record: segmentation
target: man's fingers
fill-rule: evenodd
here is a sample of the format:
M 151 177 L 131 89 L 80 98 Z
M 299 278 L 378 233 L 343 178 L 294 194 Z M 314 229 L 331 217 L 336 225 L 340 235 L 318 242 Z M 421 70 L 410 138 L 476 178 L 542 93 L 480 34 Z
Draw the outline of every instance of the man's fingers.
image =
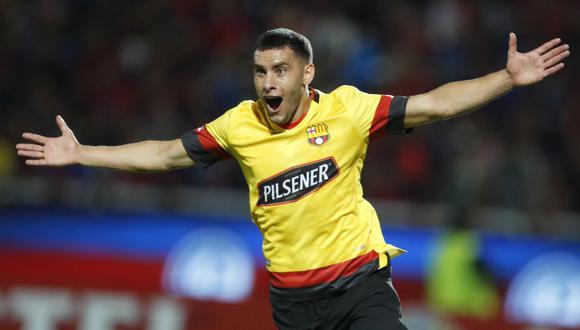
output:
M 557 45 L 561 42 L 561 39 L 559 38 L 555 38 L 547 42 L 535 49 L 535 51 L 539 53 L 541 55 L 545 53 L 552 48 Z
M 67 125 L 62 116 L 58 115 L 56 118 L 56 122 L 62 134 L 68 133 L 70 130 Z
M 512 54 L 514 54 L 516 51 L 517 53 L 517 38 L 515 34 L 513 32 L 509 34 L 509 45 L 508 52 Z
M 16 149 L 19 150 L 38 151 L 44 151 L 44 146 L 43 146 L 36 144 L 25 144 L 21 143 L 16 145 Z
M 544 77 L 546 77 L 555 73 L 559 71 L 564 68 L 564 63 L 560 63 L 558 64 L 553 66 L 545 70 L 544 71 Z
M 46 160 L 42 159 L 29 159 L 24 162 L 28 165 L 36 166 L 40 166 L 47 165 L 47 164 Z
M 38 143 L 44 145 L 46 142 L 48 138 L 44 136 L 32 133 L 31 133 L 25 132 L 27 133 L 23 133 L 22 136 L 25 139 L 27 139 Z
M 20 150 L 18 150 L 17 153 L 20 156 L 34 158 L 43 158 L 45 153 L 38 151 Z
M 567 50 L 551 58 L 544 62 L 544 67 L 548 68 L 553 66 L 560 62 L 565 58 L 570 55 L 570 52 Z
M 544 61 L 548 60 L 553 57 L 568 50 L 569 49 L 569 45 L 568 44 L 564 44 L 550 50 L 541 56 Z

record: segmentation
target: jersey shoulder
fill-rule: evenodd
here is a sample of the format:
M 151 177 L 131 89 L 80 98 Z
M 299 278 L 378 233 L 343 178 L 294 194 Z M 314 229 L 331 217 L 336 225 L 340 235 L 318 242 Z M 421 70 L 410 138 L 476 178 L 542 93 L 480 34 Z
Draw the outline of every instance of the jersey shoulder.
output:
M 347 101 L 355 97 L 359 94 L 362 93 L 359 89 L 354 86 L 348 85 L 342 85 L 330 92 L 330 95 L 340 99 L 340 100 Z
M 221 121 L 222 125 L 226 125 L 229 128 L 234 128 L 230 125 L 234 124 L 239 125 L 244 123 L 250 121 L 260 120 L 261 118 L 257 102 L 250 100 L 244 100 L 237 105 L 227 110 L 223 115 L 218 118 L 215 122 Z
M 330 93 L 332 99 L 336 102 L 337 101 L 342 104 L 345 108 L 356 112 L 360 111 L 373 110 L 381 96 L 377 94 L 370 94 L 359 90 L 357 87 L 349 85 L 342 85 L 337 88 Z
M 256 115 L 256 101 L 246 100 L 233 107 L 211 122 L 205 125 L 205 126 L 211 134 L 224 149 L 228 150 L 230 146 L 231 138 L 232 133 L 236 131 L 238 127 L 244 126 L 250 122 L 255 121 Z
M 375 117 L 378 106 L 381 99 L 382 95 L 378 94 L 371 94 L 364 92 L 353 86 L 349 85 L 341 85 L 330 93 L 338 104 L 338 106 L 344 110 L 345 115 L 351 119 L 353 123 L 357 128 L 361 136 L 368 136 L 370 126 Z
M 244 100 L 237 105 L 230 109 L 225 113 L 227 113 L 231 116 L 239 118 L 242 117 L 250 117 L 255 116 L 255 113 L 257 109 L 257 102 L 256 102 L 252 100 Z

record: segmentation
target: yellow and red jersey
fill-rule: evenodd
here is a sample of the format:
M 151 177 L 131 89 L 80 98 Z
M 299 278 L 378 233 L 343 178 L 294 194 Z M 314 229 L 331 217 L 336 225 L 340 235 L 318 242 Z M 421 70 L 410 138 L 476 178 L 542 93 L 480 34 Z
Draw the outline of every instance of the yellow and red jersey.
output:
M 263 235 L 263 251 L 271 278 L 272 293 L 276 295 L 301 297 L 323 295 L 329 290 L 348 287 L 375 270 L 387 265 L 386 251 L 392 258 L 404 251 L 386 243 L 383 237 L 376 212 L 369 202 L 364 199 L 360 179 L 370 135 L 382 132 L 404 132 L 404 117 L 407 98 L 364 93 L 351 86 L 342 86 L 328 94 L 310 89 L 311 100 L 309 108 L 304 117 L 287 127 L 281 127 L 270 121 L 261 105 L 254 101 L 244 101 L 215 120 L 182 136 L 182 140 L 190 157 L 205 168 L 218 160 L 230 156 L 239 163 L 248 185 L 251 217 Z

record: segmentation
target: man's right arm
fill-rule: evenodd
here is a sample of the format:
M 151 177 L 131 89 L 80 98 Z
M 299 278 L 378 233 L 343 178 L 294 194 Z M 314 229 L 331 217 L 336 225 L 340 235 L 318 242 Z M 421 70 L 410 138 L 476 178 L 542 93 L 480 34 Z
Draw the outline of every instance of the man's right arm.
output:
M 22 137 L 34 143 L 21 143 L 16 145 L 18 155 L 26 158 L 26 164 L 36 166 L 61 166 L 79 164 L 87 166 L 100 167 L 131 171 L 165 171 L 192 166 L 196 163 L 189 157 L 180 139 L 165 141 L 145 141 L 118 146 L 84 146 L 79 143 L 71 130 L 59 115 L 56 120 L 62 136 L 53 138 L 31 133 L 24 133 Z
M 105 146 L 80 146 L 79 158 L 78 163 L 82 165 L 89 166 L 110 168 L 129 171 L 144 171 L 148 172 L 165 171 L 192 166 L 196 163 L 188 156 L 180 139 L 166 141 L 157 141 L 151 140 L 111 147 Z

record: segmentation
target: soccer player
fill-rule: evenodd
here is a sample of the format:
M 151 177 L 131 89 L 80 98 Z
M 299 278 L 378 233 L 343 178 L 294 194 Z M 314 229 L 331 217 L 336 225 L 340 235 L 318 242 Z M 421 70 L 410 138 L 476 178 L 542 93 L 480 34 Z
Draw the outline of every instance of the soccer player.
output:
M 233 158 L 239 163 L 248 185 L 252 219 L 263 234 L 263 251 L 271 281 L 270 296 L 275 324 L 281 329 L 407 329 L 401 321 L 400 302 L 390 280 L 390 259 L 405 251 L 385 242 L 375 210 L 363 197 L 360 177 L 370 135 L 385 133 L 406 133 L 417 126 L 462 115 L 485 104 L 517 87 L 536 83 L 562 69 L 562 60 L 569 55 L 569 46 L 554 39 L 527 53 L 517 52 L 515 33 L 510 34 L 506 69 L 475 79 L 450 83 L 423 94 L 407 97 L 364 93 L 351 86 L 341 86 L 328 94 L 310 87 L 315 75 L 312 49 L 309 41 L 302 35 L 287 29 L 274 29 L 259 35 L 254 48 L 254 78 L 257 100 L 242 102 L 212 122 L 190 131 L 173 141 L 145 141 L 113 147 L 81 145 L 63 119 L 57 115 L 56 122 L 63 136 L 53 138 L 25 132 L 23 138 L 32 141 L 16 145 L 18 155 L 25 157 L 28 165 L 58 166 L 75 164 L 135 171 L 163 171 L 200 164 L 204 168 L 221 159 Z

